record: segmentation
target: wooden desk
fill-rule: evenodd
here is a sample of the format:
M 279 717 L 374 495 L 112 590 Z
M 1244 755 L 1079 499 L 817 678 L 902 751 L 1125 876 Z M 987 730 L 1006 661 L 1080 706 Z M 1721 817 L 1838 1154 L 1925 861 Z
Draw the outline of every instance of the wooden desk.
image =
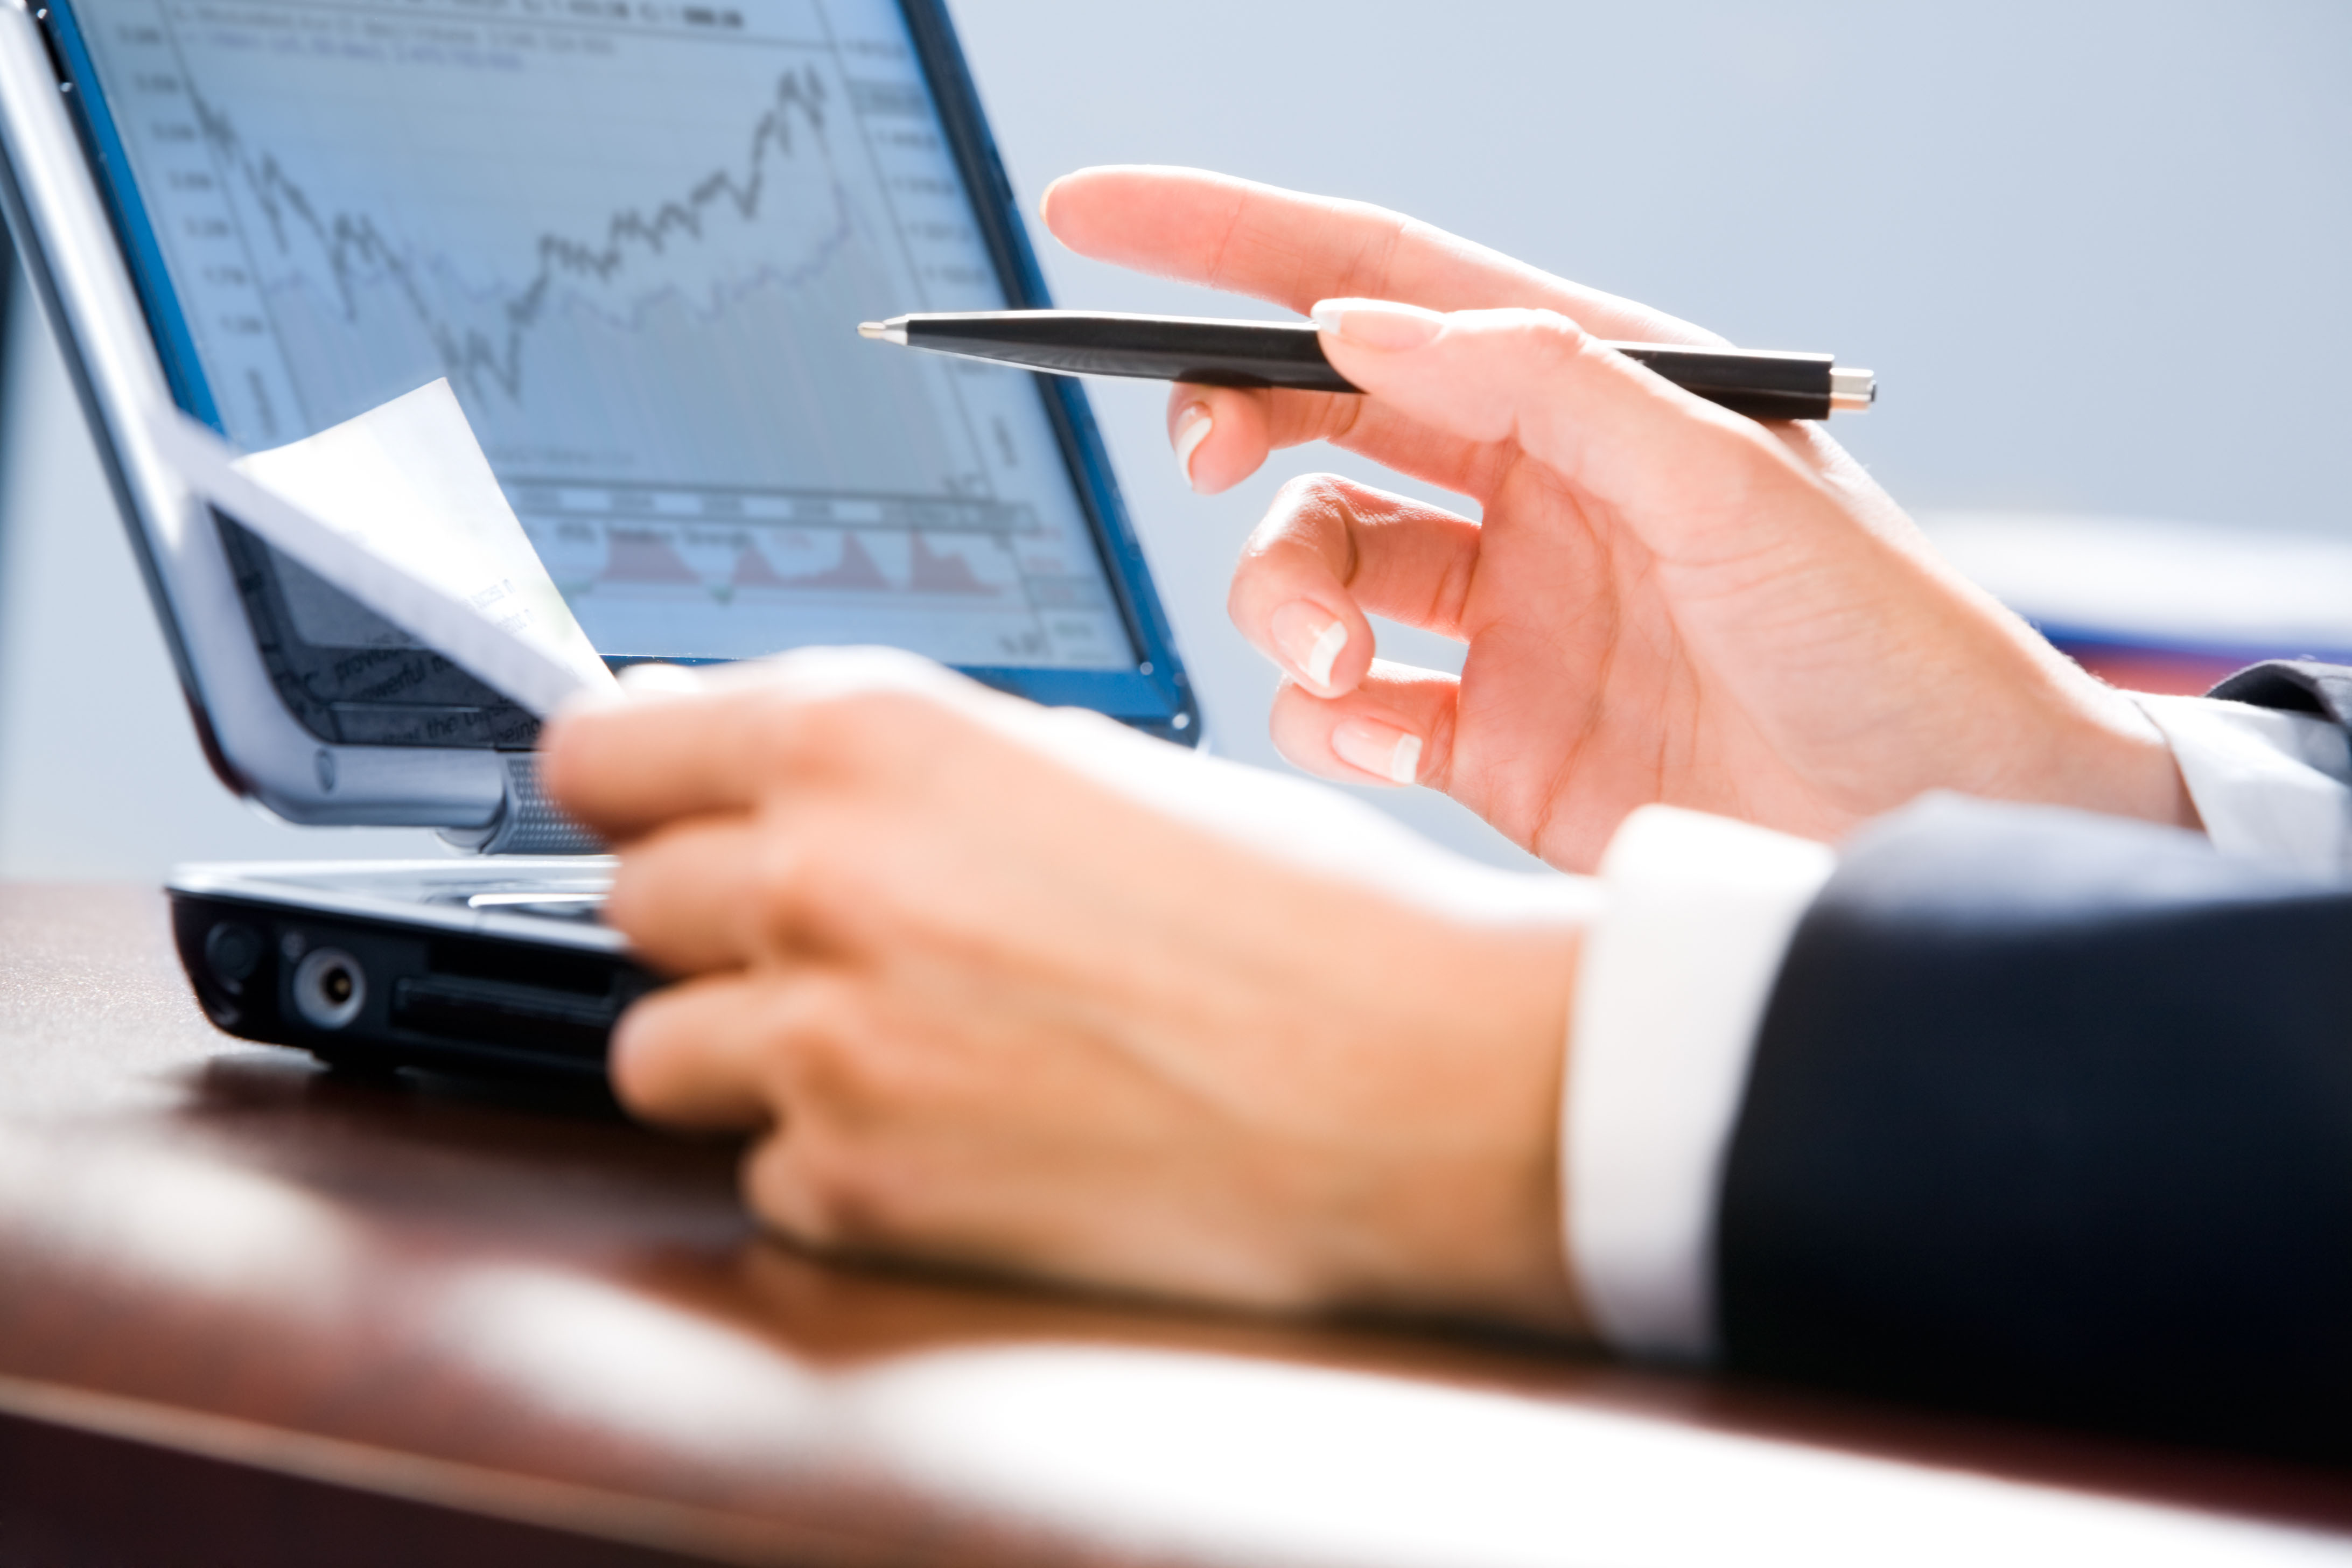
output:
M 168 952 L 160 898 L 130 889 L 0 889 L 0 1563 L 761 1563 L 1547 1564 L 1624 1562 L 2352 1562 L 2352 1478 L 1933 1419 L 1656 1373 L 1524 1346 L 1142 1310 L 971 1283 L 821 1267 L 758 1237 L 736 1205 L 730 1150 L 474 1092 L 345 1081 L 216 1034 L 198 1016 Z

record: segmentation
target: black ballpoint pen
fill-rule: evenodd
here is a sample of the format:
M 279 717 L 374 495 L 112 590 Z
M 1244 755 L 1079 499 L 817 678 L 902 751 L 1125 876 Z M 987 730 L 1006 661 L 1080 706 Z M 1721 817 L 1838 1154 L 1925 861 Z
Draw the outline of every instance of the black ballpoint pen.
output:
M 1361 393 L 1330 366 L 1314 325 L 1057 310 L 909 314 L 859 325 L 860 335 L 902 345 L 1066 374 L 1096 374 L 1248 387 L 1274 387 L 1346 394 Z M 1871 371 L 1836 365 L 1832 355 L 1612 342 L 1612 347 L 1690 392 L 1744 415 L 1763 419 L 1823 419 L 1832 413 L 1865 411 L 1875 399 L 1875 378 Z

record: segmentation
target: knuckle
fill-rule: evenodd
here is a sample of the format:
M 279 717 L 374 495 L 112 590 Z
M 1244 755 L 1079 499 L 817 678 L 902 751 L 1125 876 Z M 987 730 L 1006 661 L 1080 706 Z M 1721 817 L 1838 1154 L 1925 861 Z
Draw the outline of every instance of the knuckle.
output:
M 1577 322 L 1553 310 L 1542 310 L 1527 312 L 1528 319 L 1525 324 L 1525 338 L 1547 369 L 1564 368 L 1582 359 L 1603 353 L 1599 341 L 1591 337 Z
M 795 1241 L 816 1249 L 839 1250 L 870 1246 L 887 1238 L 891 1228 L 865 1157 L 816 1127 L 798 1124 L 767 1139 L 755 1150 L 744 1171 L 745 1201 L 768 1223 Z
M 818 1249 L 839 1246 L 844 1242 L 846 1216 L 836 1203 L 837 1181 L 811 1157 L 812 1132 L 798 1124 L 762 1140 L 746 1160 L 740 1180 L 746 1204 L 770 1226 L 793 1240 Z
M 1570 371 L 1588 355 L 1601 353 L 1601 344 L 1571 319 L 1548 309 L 1524 308 L 1494 312 L 1486 331 L 1472 335 L 1467 347 L 1486 358 L 1506 377 L 1521 384 L 1548 383 Z
M 756 897 L 756 914 L 771 942 L 788 949 L 821 942 L 831 930 L 847 892 L 843 877 L 835 874 L 839 862 L 824 832 L 803 831 L 765 833 L 751 879 Z
M 1448 795 L 1454 793 L 1454 751 L 1458 721 L 1457 708 L 1449 702 L 1439 709 L 1424 734 L 1424 749 L 1421 763 L 1421 783 L 1425 787 Z
M 873 1010 L 856 986 L 845 983 L 817 980 L 803 984 L 792 1006 L 792 1081 L 785 1090 L 788 1100 L 817 1110 L 840 1125 L 869 1126 L 887 1121 L 905 1111 L 916 1095 L 915 1077 L 876 1024 Z
M 665 929 L 664 914 L 678 906 L 680 889 L 690 883 L 693 847 L 688 828 L 670 824 L 635 844 L 626 847 L 613 875 L 600 914 L 603 922 L 627 936 L 634 942 L 658 946 Z
M 936 745 L 956 724 L 958 717 L 939 693 L 900 689 L 881 689 L 831 694 L 807 701 L 795 720 L 796 740 L 808 763 L 839 774 L 864 776 L 893 769 Z
M 856 1035 L 861 1011 L 852 984 L 825 973 L 810 973 L 794 979 L 784 1005 L 783 1027 L 793 1041 L 793 1060 L 800 1066 L 790 1091 L 799 1096 L 822 1091 L 835 1064 Z
M 780 803 L 772 809 L 750 877 L 753 917 L 771 942 L 783 948 L 829 952 L 863 951 L 882 941 L 906 941 L 926 928 L 925 911 L 938 905 L 937 857 L 927 849 L 952 833 L 952 791 L 977 777 L 977 766 L 943 763 L 934 757 L 923 764 L 938 768 L 942 777 L 931 781 L 909 780 L 894 798 Z
M 747 713 L 737 741 L 746 756 L 751 777 L 770 784 L 800 776 L 817 752 L 809 746 L 806 734 L 791 702 L 771 696 Z
M 1529 307 L 1512 311 L 1512 323 L 1534 339 L 1562 352 L 1577 352 L 1592 340 L 1579 322 L 1558 310 L 1544 307 Z
M 769 921 L 769 932 L 787 950 L 833 953 L 854 947 L 881 924 L 895 903 L 884 858 L 886 847 L 859 827 L 855 815 L 827 811 L 808 816 L 780 839 L 762 865 L 762 911 Z
M 1548 334 L 1565 347 L 1579 352 L 1598 344 L 1599 341 L 1573 318 L 1554 310 L 1543 309 L 1536 312 Z
M 1359 509 L 1355 487 L 1334 475 L 1319 474 L 1298 477 L 1285 484 L 1266 514 L 1244 548 L 1242 570 L 1264 572 L 1285 561 L 1308 560 L 1336 572 L 1351 555 L 1351 542 Z
M 1326 472 L 1294 477 L 1281 487 L 1268 513 L 1267 523 L 1307 521 L 1346 513 L 1348 506 L 1346 480 Z
M 860 693 L 797 698 L 780 702 L 763 729 L 763 736 L 782 771 L 795 774 L 836 769 L 857 762 L 875 737 L 877 726 Z
M 762 712 L 749 742 L 755 750 L 751 771 L 770 794 L 789 789 L 796 805 L 830 797 L 869 798 L 881 784 L 912 777 L 922 762 L 946 756 L 970 736 L 974 721 L 943 693 L 900 689 L 872 689 L 795 699 Z

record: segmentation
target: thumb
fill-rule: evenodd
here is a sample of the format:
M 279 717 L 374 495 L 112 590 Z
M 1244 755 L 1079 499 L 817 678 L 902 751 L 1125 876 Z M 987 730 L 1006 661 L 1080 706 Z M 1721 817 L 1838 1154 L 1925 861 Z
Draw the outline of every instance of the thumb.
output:
M 1753 552 L 1755 504 L 1773 488 L 1812 489 L 1811 478 L 1763 426 L 1683 390 L 1594 338 L 1567 316 L 1547 310 L 1511 309 L 1441 312 L 1389 301 L 1337 298 L 1317 303 L 1313 312 L 1326 355 L 1342 374 L 1407 417 L 1467 441 L 1515 447 L 1585 502 L 1598 503 L 1661 555 L 1685 560 Z

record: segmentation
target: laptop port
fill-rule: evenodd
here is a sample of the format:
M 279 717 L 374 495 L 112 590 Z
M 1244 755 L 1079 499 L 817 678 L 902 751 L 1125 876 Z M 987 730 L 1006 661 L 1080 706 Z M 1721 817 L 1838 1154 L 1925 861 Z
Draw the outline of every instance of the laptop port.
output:
M 346 1026 L 357 1017 L 367 997 L 364 968 L 350 953 L 332 947 L 315 948 L 303 957 L 293 974 L 292 990 L 295 1008 L 304 1020 L 320 1029 L 335 1030 Z
M 207 967 L 225 990 L 234 994 L 241 991 L 243 983 L 253 976 L 266 952 L 262 936 L 250 925 L 239 921 L 225 921 L 214 923 L 205 935 L 203 950 Z
M 394 1026 L 510 1049 L 539 1051 L 601 1063 L 612 1026 L 625 1000 L 611 993 L 597 997 L 525 984 L 443 974 L 399 980 L 393 990 L 390 1016 Z

